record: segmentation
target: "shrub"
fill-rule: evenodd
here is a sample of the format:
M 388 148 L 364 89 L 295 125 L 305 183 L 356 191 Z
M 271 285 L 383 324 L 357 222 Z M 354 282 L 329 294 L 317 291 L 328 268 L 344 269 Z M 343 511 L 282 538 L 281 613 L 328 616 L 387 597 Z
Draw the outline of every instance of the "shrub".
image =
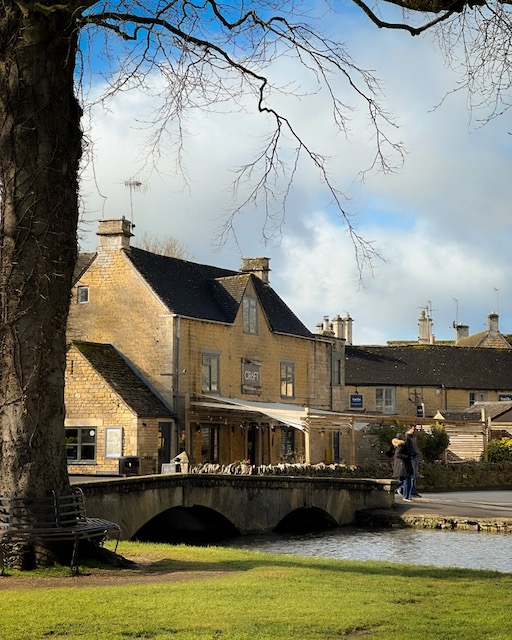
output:
M 493 439 L 487 444 L 487 458 L 488 462 L 512 462 L 512 438 L 508 437 L 503 437 L 505 438 Z
M 372 436 L 376 437 L 378 441 L 380 452 L 383 453 L 390 449 L 392 439 L 401 431 L 405 431 L 405 428 L 401 428 L 397 425 L 382 427 L 384 426 L 377 426 L 370 429 L 369 432 Z
M 431 427 L 431 432 L 420 432 L 416 434 L 416 439 L 418 447 L 423 455 L 424 460 L 428 462 L 433 462 L 441 458 L 446 449 L 448 448 L 450 440 L 445 428 L 441 425 L 436 424 Z

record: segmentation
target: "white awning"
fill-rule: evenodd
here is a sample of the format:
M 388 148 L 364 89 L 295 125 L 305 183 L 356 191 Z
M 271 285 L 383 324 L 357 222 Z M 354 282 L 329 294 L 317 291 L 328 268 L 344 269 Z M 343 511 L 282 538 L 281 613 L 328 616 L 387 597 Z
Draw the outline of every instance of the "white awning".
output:
M 334 426 L 352 426 L 350 420 L 337 413 L 328 411 L 312 409 L 298 405 L 294 405 L 286 403 L 274 403 L 254 402 L 240 399 L 215 396 L 203 396 L 209 400 L 208 402 L 192 402 L 193 405 L 199 407 L 207 407 L 217 409 L 227 409 L 254 412 L 258 412 L 291 427 L 305 432 L 309 430 L 309 423 L 312 418 L 332 419 Z

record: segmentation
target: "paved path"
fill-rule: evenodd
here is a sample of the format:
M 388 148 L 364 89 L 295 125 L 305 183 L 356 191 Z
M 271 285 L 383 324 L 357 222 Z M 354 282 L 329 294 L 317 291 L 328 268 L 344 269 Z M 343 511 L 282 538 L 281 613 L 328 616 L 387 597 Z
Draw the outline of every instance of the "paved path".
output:
M 363 526 L 391 527 L 402 526 L 410 526 L 418 528 L 465 529 L 476 531 L 499 532 L 512 533 L 512 490 L 483 490 L 481 491 L 459 491 L 436 493 L 423 493 L 420 498 L 414 498 L 412 502 L 404 502 L 400 496 L 396 495 L 394 508 L 385 510 L 365 510 L 357 513 L 357 522 Z
M 482 490 L 480 491 L 459 491 L 436 493 L 422 493 L 420 498 L 414 498 L 412 503 L 405 502 L 397 495 L 395 502 L 397 508 L 401 513 L 409 515 L 437 515 L 447 517 L 466 517 L 475 519 L 500 518 L 512 520 L 512 490 Z

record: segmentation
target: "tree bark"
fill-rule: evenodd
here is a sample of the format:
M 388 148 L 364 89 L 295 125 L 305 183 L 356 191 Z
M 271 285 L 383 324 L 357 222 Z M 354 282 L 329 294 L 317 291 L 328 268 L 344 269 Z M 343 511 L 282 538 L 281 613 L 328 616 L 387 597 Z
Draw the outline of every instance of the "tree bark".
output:
M 74 74 L 77 39 L 75 24 L 68 13 L 60 10 L 40 12 L 32 7 L 38 3 L 27 3 L 23 13 L 17 3 L 3 0 L 0 4 L 0 278 L 0 495 L 27 497 L 43 496 L 54 490 L 62 493 L 69 490 L 64 435 L 64 383 L 67 315 L 77 248 L 78 200 L 78 174 L 81 151 L 80 108 L 74 91 Z

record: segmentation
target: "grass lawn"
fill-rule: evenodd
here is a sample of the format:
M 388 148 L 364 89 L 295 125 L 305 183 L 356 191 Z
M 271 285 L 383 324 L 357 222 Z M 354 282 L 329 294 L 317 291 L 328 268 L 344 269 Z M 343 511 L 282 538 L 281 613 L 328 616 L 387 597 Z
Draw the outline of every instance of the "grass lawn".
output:
M 425 567 L 375 562 L 330 561 L 294 556 L 269 554 L 213 547 L 203 548 L 121 542 L 118 551 L 127 558 L 142 559 L 152 580 L 140 581 L 140 570 L 118 570 L 119 584 L 86 583 L 88 577 L 69 577 L 69 570 L 38 574 L 32 579 L 35 586 L 40 579 L 51 588 L 21 585 L 22 576 L 11 575 L 0 580 L 9 580 L 10 589 L 0 589 L 0 639 L 5 640 L 40 640 L 46 638 L 61 638 L 69 640 L 126 640 L 130 638 L 188 640 L 309 640 L 343 638 L 372 638 L 380 640 L 508 640 L 512 637 L 512 575 L 493 572 Z M 103 568 L 82 568 L 81 572 L 101 576 Z M 194 572 L 185 579 L 172 580 L 185 572 Z M 161 580 L 154 577 L 161 571 Z

